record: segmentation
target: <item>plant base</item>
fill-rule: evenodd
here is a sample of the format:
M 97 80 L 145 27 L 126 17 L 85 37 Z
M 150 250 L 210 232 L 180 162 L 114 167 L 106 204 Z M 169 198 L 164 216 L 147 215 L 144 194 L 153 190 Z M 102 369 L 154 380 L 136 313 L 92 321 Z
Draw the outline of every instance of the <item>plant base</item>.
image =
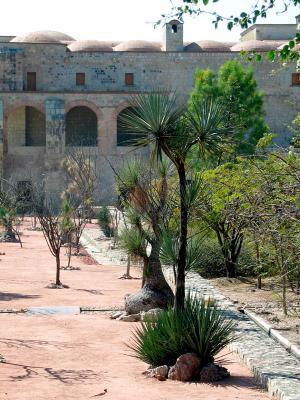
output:
M 137 314 L 143 311 L 148 311 L 152 309 L 160 308 L 161 309 L 166 308 L 171 305 L 173 305 L 174 297 L 171 289 L 162 291 L 155 290 L 146 285 L 139 291 L 135 294 L 125 297 L 125 311 L 129 314 Z
M 48 285 L 47 284 L 46 288 L 51 289 L 68 289 L 69 287 L 68 285 L 62 284 L 63 283 L 56 285 L 58 284 L 52 283 Z

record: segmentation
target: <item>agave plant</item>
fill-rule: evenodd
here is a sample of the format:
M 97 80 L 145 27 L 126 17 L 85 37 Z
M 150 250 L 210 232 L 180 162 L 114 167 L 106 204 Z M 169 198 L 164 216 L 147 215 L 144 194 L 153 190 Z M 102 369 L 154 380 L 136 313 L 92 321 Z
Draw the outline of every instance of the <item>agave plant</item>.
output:
M 217 354 L 235 339 L 235 322 L 231 320 L 227 320 L 224 314 L 217 306 L 214 301 L 206 301 L 188 293 L 184 305 L 184 309 L 174 309 L 170 308 L 161 312 L 156 322 L 150 321 L 145 321 L 134 332 L 132 341 L 128 346 L 133 352 L 134 356 L 154 367 L 162 365 L 173 365 L 178 357 L 183 354 L 191 352 L 197 354 L 201 361 L 202 365 L 212 362 Z

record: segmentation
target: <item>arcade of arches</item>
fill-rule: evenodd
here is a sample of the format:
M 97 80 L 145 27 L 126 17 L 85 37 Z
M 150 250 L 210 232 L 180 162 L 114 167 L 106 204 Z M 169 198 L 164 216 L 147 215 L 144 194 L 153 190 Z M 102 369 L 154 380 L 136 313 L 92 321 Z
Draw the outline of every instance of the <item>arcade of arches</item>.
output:
M 29 106 L 23 106 L 14 110 L 9 114 L 7 127 L 8 133 L 8 146 L 39 146 L 41 147 L 46 145 L 46 122 L 45 115 L 35 107 Z M 65 146 L 75 146 L 92 147 L 97 146 L 98 140 L 98 125 L 97 116 L 93 110 L 85 106 L 75 106 L 66 113 L 65 120 Z M 143 138 L 142 134 L 129 132 L 122 125 L 122 117 L 130 108 L 123 109 L 118 115 L 117 120 L 117 147 L 133 146 L 139 139 Z

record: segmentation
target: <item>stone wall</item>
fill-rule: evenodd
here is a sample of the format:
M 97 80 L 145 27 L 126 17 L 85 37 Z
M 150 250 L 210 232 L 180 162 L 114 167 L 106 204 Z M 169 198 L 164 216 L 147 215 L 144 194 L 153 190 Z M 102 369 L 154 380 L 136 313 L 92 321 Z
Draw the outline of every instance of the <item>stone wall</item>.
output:
M 3 146 L 0 142 L 0 165 L 4 165 L 4 176 L 19 180 L 25 180 L 28 175 L 46 180 L 48 189 L 52 192 L 62 190 L 65 184 L 65 178 L 61 169 L 61 161 L 65 154 L 65 125 L 67 113 L 75 107 L 88 107 L 97 117 L 97 163 L 99 174 L 97 189 L 97 197 L 111 203 L 114 196 L 114 180 L 109 161 L 116 167 L 121 165 L 124 160 L 139 155 L 147 156 L 149 149 L 133 151 L 131 147 L 117 147 L 117 118 L 119 113 L 128 106 L 128 98 L 136 93 L 147 92 L 154 88 L 163 88 L 176 91 L 180 101 L 186 101 L 194 83 L 194 74 L 197 69 L 210 68 L 216 71 L 227 60 L 240 57 L 237 53 L 225 52 L 204 52 L 198 53 L 176 52 L 152 52 L 148 53 L 128 52 L 87 52 L 77 53 L 68 51 L 64 44 L 0 43 L 0 103 L 4 107 L 0 111 L 0 136 L 3 131 Z M 266 119 L 274 133 L 279 133 L 282 142 L 289 132 L 288 126 L 299 110 L 300 87 L 291 86 L 291 74 L 295 69 L 294 64 L 284 68 L 266 62 L 253 65 L 259 86 L 265 92 L 265 103 Z M 31 106 L 46 117 L 45 132 L 29 123 L 34 137 L 39 129 L 46 139 L 45 143 L 39 138 L 32 139 L 31 143 L 39 147 L 26 146 L 25 134 L 26 130 L 24 126 L 26 119 L 20 110 Z M 23 90 L 26 85 L 27 72 L 37 72 L 37 92 L 28 92 Z M 76 76 L 77 72 L 85 72 L 86 81 L 84 86 L 76 86 Z M 127 72 L 134 73 L 134 85 L 126 87 L 124 77 Z

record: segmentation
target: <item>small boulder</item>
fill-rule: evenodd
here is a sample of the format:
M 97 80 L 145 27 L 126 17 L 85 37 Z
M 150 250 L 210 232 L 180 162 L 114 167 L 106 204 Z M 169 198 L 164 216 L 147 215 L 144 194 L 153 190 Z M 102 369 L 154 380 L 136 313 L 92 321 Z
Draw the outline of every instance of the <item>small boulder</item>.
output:
M 120 317 L 124 314 L 124 311 L 119 311 L 112 313 L 110 317 L 112 319 L 116 319 Z
M 158 319 L 158 317 L 160 314 L 162 310 L 163 309 L 157 308 L 144 312 L 141 312 L 141 321 L 154 322 Z
M 196 354 L 192 353 L 187 353 L 182 355 L 176 360 L 176 364 L 169 369 L 168 378 L 172 380 L 176 380 L 184 382 L 192 381 L 195 377 L 195 376 L 199 375 L 200 367 L 200 359 Z
M 200 372 L 200 382 L 206 383 L 210 383 L 222 380 L 223 379 L 228 378 L 230 375 L 229 371 L 225 368 L 213 363 L 209 363 L 202 368 Z
M 136 322 L 140 321 L 141 316 L 139 315 L 141 314 L 133 314 L 127 315 L 126 313 L 124 314 L 123 314 L 119 317 L 116 319 L 118 320 L 126 322 Z
M 155 368 L 149 369 L 145 372 L 148 377 L 152 377 L 162 381 L 166 380 L 168 376 L 168 373 L 169 369 L 167 365 L 163 365 Z

